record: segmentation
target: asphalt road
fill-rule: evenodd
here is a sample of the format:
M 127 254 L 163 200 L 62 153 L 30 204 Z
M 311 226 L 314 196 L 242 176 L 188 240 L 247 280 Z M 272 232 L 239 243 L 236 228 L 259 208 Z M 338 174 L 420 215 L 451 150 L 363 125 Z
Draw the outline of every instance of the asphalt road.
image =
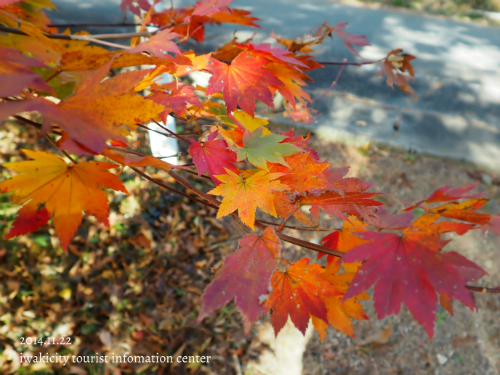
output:
M 363 59 L 355 58 L 337 37 L 316 48 L 315 55 L 322 61 L 341 61 L 346 58 L 350 61 L 375 60 L 383 57 L 392 49 L 401 48 L 418 58 L 414 62 L 416 80 L 412 85 L 420 98 L 416 103 L 396 88 L 393 92 L 385 83 L 385 79 L 377 77 L 378 66 L 350 67 L 344 70 L 336 89 L 314 104 L 321 114 L 310 127 L 321 137 L 349 143 L 364 143 L 368 141 L 393 145 L 417 152 L 423 152 L 475 162 L 500 172 L 500 29 L 486 26 L 458 22 L 444 18 L 419 15 L 404 11 L 369 8 L 338 3 L 330 0 L 235 0 L 232 6 L 249 10 L 262 20 L 262 29 L 257 30 L 255 42 L 270 41 L 269 34 L 273 29 L 277 34 L 291 38 L 306 33 L 314 26 L 326 21 L 330 24 L 349 22 L 346 31 L 367 36 L 371 45 L 357 49 Z M 119 1 L 56 1 L 59 11 L 48 16 L 57 21 L 90 22 L 121 22 L 124 16 L 119 9 Z M 228 42 L 237 28 L 237 37 L 245 38 L 253 34 L 255 29 L 233 25 L 208 27 L 206 39 L 215 46 Z M 337 74 L 339 68 L 334 66 L 311 73 L 315 83 L 308 86 L 312 97 L 318 97 L 331 83 Z M 86 28 L 92 32 L 110 32 L 110 29 Z M 193 1 L 175 1 L 175 5 L 186 5 Z M 393 127 L 397 122 L 400 128 L 396 133 Z

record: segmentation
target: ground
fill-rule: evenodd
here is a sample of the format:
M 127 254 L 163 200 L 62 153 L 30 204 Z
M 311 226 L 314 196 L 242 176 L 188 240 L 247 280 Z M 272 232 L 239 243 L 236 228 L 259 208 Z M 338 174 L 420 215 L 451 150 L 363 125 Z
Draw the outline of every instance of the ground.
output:
M 90 364 L 70 367 L 71 372 L 79 374 L 238 374 L 281 374 L 498 374 L 500 354 L 500 325 L 497 318 L 500 305 L 497 295 L 477 295 L 478 314 L 456 304 L 454 318 L 439 310 L 434 340 L 430 340 L 405 309 L 398 315 L 378 322 L 368 301 L 365 306 L 371 321 L 354 323 L 356 338 L 352 339 L 330 329 L 323 344 L 317 334 L 309 331 L 310 341 L 298 338 L 293 328 L 274 341 L 267 316 L 257 323 L 248 337 L 244 335 L 239 315 L 231 303 L 198 325 L 196 321 L 201 292 L 214 276 L 213 271 L 222 265 L 223 257 L 235 250 L 242 232 L 230 219 L 215 220 L 214 210 L 190 203 L 124 171 L 121 177 L 132 195 L 128 197 L 109 194 L 112 199 L 111 231 L 87 217 L 67 254 L 59 248 L 52 229 L 45 228 L 32 235 L 0 243 L 0 279 L 7 281 L 0 285 L 0 368 L 2 373 L 69 373 L 63 365 L 19 367 L 15 352 L 93 355 L 94 353 L 148 355 L 155 353 L 172 356 L 203 355 L 212 357 L 210 364 L 171 365 L 163 367 L 140 364 L 118 366 Z M 473 165 L 370 145 L 355 147 L 321 141 L 313 135 L 310 142 L 323 159 L 340 166 L 351 165 L 350 174 L 374 183 L 372 190 L 388 193 L 383 198 L 395 208 L 403 207 L 401 201 L 414 201 L 445 185 L 459 186 L 474 183 L 479 184 L 477 190 L 492 198 L 485 211 L 500 213 L 500 181 L 493 175 L 482 171 Z M 500 286 L 498 259 L 500 239 L 476 231 L 452 242 L 447 248 L 457 251 L 476 262 L 490 274 L 479 285 Z M 0 148 L 2 162 L 23 159 L 20 148 L 50 147 L 36 142 L 36 135 L 31 129 L 20 133 L 12 123 L 2 129 Z M 72 346 L 30 347 L 20 345 L 20 337 L 72 336 Z M 285 244 L 284 254 L 290 261 L 306 255 L 315 260 L 316 253 Z M 15 210 L 3 196 L 1 229 L 5 232 Z M 292 231 L 288 234 L 317 242 L 325 233 Z M 388 326 L 393 330 L 386 344 L 377 344 L 380 334 Z M 209 181 L 185 175 L 197 179 L 197 186 L 207 191 L 211 186 Z M 147 140 L 140 135 L 133 146 L 147 149 Z M 339 223 L 325 217 L 322 226 L 338 227 Z M 170 184 L 166 175 L 150 170 L 152 174 Z

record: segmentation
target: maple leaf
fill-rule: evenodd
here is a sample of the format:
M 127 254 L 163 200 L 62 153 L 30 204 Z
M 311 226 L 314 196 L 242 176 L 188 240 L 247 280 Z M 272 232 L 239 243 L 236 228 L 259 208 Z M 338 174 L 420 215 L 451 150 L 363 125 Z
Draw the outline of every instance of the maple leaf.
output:
M 237 56 L 230 65 L 212 58 L 210 59 L 211 63 L 205 70 L 212 75 L 209 81 L 206 94 L 210 95 L 222 90 L 224 99 L 228 112 L 234 111 L 238 105 L 246 112 L 254 117 L 255 104 L 256 98 L 273 109 L 274 107 L 271 92 L 266 85 L 278 87 L 283 85 L 281 81 L 273 74 L 263 67 L 267 64 L 267 60 L 259 56 L 252 56 L 246 51 Z
M 362 180 L 357 178 L 343 178 L 347 174 L 350 167 L 341 167 L 339 168 L 332 168 L 325 171 L 325 175 L 329 183 L 329 188 L 334 189 L 338 191 L 353 192 L 363 192 L 369 189 L 373 184 Z
M 2 56 L 2 60 L 0 60 L 0 78 L 2 85 L 0 88 L 0 97 L 5 97 L 17 95 L 26 88 L 30 88 L 39 91 L 43 91 L 49 93 L 54 94 L 52 88 L 36 73 L 29 69 L 29 67 L 44 68 L 50 69 L 50 67 L 35 59 L 26 56 L 16 50 L 9 48 L 0 46 L 0 55 Z
M 285 111 L 283 114 L 284 118 L 289 118 L 291 121 L 312 124 L 314 119 L 319 116 L 317 110 L 309 108 L 305 102 L 299 102 L 294 106 L 290 103 L 287 100 L 284 105 Z
M 91 42 L 82 40 L 66 40 L 63 39 L 59 40 L 54 40 L 64 49 L 65 53 L 69 53 L 77 51 L 83 54 L 107 54 L 109 51 L 104 48 L 97 46 L 91 45 L 87 45 Z M 88 35 L 91 39 L 91 34 L 86 31 L 77 31 L 73 35 Z M 60 34 L 64 35 L 72 35 L 69 28 L 68 28 Z
M 16 17 L 12 14 L 0 10 L 0 22 L 6 26 L 19 30 L 27 35 L 16 35 L 10 34 L 4 35 L 0 35 L 0 44 L 12 48 L 28 52 L 39 60 L 45 63 L 57 64 L 65 50 L 53 40 L 47 37 L 45 33 L 40 28 L 29 22 Z M 7 40 L 1 40 L 6 36 Z
M 346 252 L 351 249 L 368 242 L 354 234 L 365 231 L 368 224 L 361 221 L 356 216 L 351 216 L 343 222 L 342 229 L 331 233 L 326 236 L 320 241 L 323 246 L 339 251 Z M 359 263 L 352 264 L 344 263 L 344 269 L 348 272 L 356 272 L 359 268 Z M 327 263 L 330 264 L 336 262 L 338 258 L 328 254 Z M 319 252 L 316 259 L 319 259 L 327 254 Z
M 290 191 L 293 192 L 303 193 L 312 190 L 321 190 L 326 188 L 328 183 L 323 173 L 332 163 L 320 163 L 310 157 L 309 151 L 289 156 L 284 158 L 287 166 L 281 164 L 273 163 L 269 165 L 269 171 L 273 173 L 283 173 L 284 175 L 278 179 L 290 187 Z
M 441 294 L 439 300 L 440 305 L 446 310 L 447 310 L 450 315 L 453 316 L 454 314 L 453 309 L 452 298 L 449 298 L 448 296 Z
M 350 284 L 355 276 L 355 272 L 348 272 L 339 274 L 340 268 L 340 261 L 335 264 L 330 264 L 323 273 L 320 274 L 319 277 L 329 282 L 335 291 L 335 296 L 330 296 L 322 297 L 328 311 L 328 318 L 329 322 L 334 328 L 347 335 L 354 337 L 354 331 L 352 325 L 351 318 L 359 320 L 369 320 L 358 300 L 364 300 L 369 299 L 368 293 L 364 292 L 357 296 L 346 301 L 342 301 L 343 297 L 347 291 Z M 326 330 L 327 324 L 313 317 L 313 323 L 323 342 L 326 335 Z
M 122 12 L 126 13 L 127 8 L 134 14 L 140 17 L 141 15 L 141 9 L 145 11 L 149 11 L 151 7 L 151 5 L 148 0 L 122 0 L 120 6 Z
M 398 55 L 403 50 L 397 49 L 390 52 L 389 53 L 383 63 L 378 75 L 382 76 L 384 73 L 387 77 L 387 85 L 391 87 L 395 84 L 404 92 L 409 95 L 412 95 L 417 101 L 417 96 L 414 90 L 409 84 L 405 75 L 400 72 L 407 70 L 410 74 L 409 78 L 413 79 L 414 74 L 413 69 L 409 62 L 415 58 L 414 56 L 407 54 Z
M 165 110 L 159 115 L 163 122 L 166 122 L 166 118 L 170 112 L 173 112 L 179 116 L 184 117 L 187 109 L 188 103 L 201 109 L 204 107 L 196 95 L 192 86 L 186 85 L 178 86 L 176 81 L 162 85 L 156 85 L 152 87 L 153 94 L 147 98 L 155 102 L 164 106 Z M 160 88 L 171 92 L 159 91 Z
M 300 36 L 294 39 L 287 39 L 276 35 L 273 30 L 270 35 L 270 36 L 278 41 L 278 42 L 286 47 L 288 51 L 293 52 L 297 51 L 306 53 L 307 52 L 313 52 L 313 49 L 309 48 L 309 46 L 317 44 L 322 42 L 321 37 L 311 35 L 310 33 Z
M 485 205 L 489 200 L 485 198 L 476 198 L 459 203 L 455 203 L 451 202 L 435 208 L 428 210 L 429 213 L 432 214 L 454 219 L 475 223 L 482 225 L 487 224 L 492 215 L 473 212 L 478 209 Z
M 270 43 L 263 43 L 258 45 L 250 44 L 246 42 L 240 44 L 236 43 L 234 44 L 242 49 L 247 49 L 254 55 L 262 56 L 272 62 L 279 63 L 283 68 L 283 62 L 289 66 L 296 65 L 302 68 L 307 68 L 307 65 L 298 59 L 296 58 L 295 54 L 286 49 L 278 48 L 273 48 Z
M 308 152 L 310 157 L 315 160 L 319 160 L 319 156 L 316 150 L 307 147 L 309 141 L 311 136 L 311 132 L 305 135 L 300 135 L 294 136 L 294 129 L 291 129 L 285 133 L 280 133 L 280 135 L 284 135 L 288 138 L 285 138 L 282 142 L 291 143 L 297 146 L 307 152 Z
M 277 266 L 276 261 L 280 259 L 281 243 L 272 227 L 266 227 L 262 234 L 247 234 L 239 241 L 239 247 L 236 251 L 225 258 L 223 267 L 217 273 L 216 277 L 206 288 L 201 299 L 201 310 L 198 317 L 198 322 L 200 322 L 215 310 L 226 304 L 234 298 L 234 303 L 243 316 L 245 334 L 249 333 L 251 325 L 256 321 L 259 316 L 265 312 L 264 307 L 259 304 L 259 297 L 268 293 L 269 281 Z
M 94 161 L 69 165 L 63 160 L 55 155 L 40 151 L 22 150 L 25 154 L 34 160 L 3 164 L 8 168 L 22 173 L 0 183 L 0 192 L 15 192 L 11 197 L 12 204 L 25 204 L 21 210 L 7 238 L 34 231 L 47 222 L 50 217 L 54 216 L 54 225 L 56 233 L 61 241 L 61 246 L 66 249 L 82 220 L 82 211 L 92 215 L 109 227 L 108 215 L 109 209 L 107 196 L 99 187 L 112 189 L 129 194 L 120 180 L 114 174 L 107 172 L 108 169 L 115 168 L 115 164 Z
M 213 181 L 218 185 L 222 183 L 214 176 L 224 174 L 227 169 L 237 173 L 239 169 L 233 164 L 236 163 L 236 155 L 233 151 L 229 150 L 225 141 L 220 139 L 216 140 L 218 132 L 216 131 L 209 134 L 206 142 L 201 143 L 192 139 L 188 140 L 193 144 L 189 148 L 189 154 L 193 157 L 193 161 L 197 168 L 199 176 L 208 171 L 209 174 Z
M 206 54 L 197 56 L 193 51 L 189 51 L 184 53 L 181 55 L 176 55 L 174 61 L 176 65 L 176 69 L 174 74 L 172 75 L 176 76 L 181 77 L 193 72 L 200 71 L 206 68 L 210 61 L 211 53 Z M 181 56 L 183 57 L 182 62 L 181 60 Z M 190 61 L 187 63 L 186 59 Z
M 154 56 L 160 58 L 165 57 L 165 52 L 172 52 L 177 54 L 181 54 L 181 52 L 176 44 L 171 40 L 173 39 L 180 36 L 180 35 L 172 31 L 172 29 L 165 29 L 151 37 L 148 41 L 143 42 L 132 48 L 127 51 L 130 53 L 137 53 L 146 51 L 150 53 Z
M 343 30 L 347 26 L 347 22 L 339 22 L 334 26 L 330 27 L 330 31 L 334 33 L 343 41 L 345 45 L 355 56 L 359 56 L 359 53 L 353 48 L 353 44 L 357 46 L 365 46 L 370 45 L 365 35 L 357 35 L 349 33 Z
M 133 167 L 142 167 L 149 166 L 168 171 L 174 167 L 173 165 L 153 156 L 138 156 L 118 151 L 105 148 L 103 152 L 103 155 L 112 160 L 122 165 Z M 178 166 L 174 168 L 179 168 Z
M 500 236 L 500 216 L 496 215 L 495 216 L 491 216 L 490 220 L 485 224 L 482 225 L 481 229 L 484 234 L 486 231 L 490 231 L 495 234 L 495 235 Z
M 92 73 L 85 72 L 74 94 L 57 103 L 42 98 L 38 98 L 20 101 L 4 102 L 0 103 L 0 119 L 23 111 L 37 111 L 43 115 L 42 134 L 50 130 L 52 124 L 56 124 L 69 134 L 70 139 L 78 142 L 96 154 L 102 153 L 106 139 L 113 139 L 119 141 L 125 141 L 124 137 L 119 129 L 122 124 L 134 128 L 137 121 L 148 121 L 163 111 L 163 107 L 137 94 L 133 89 L 149 70 L 145 70 L 123 73 L 102 82 L 109 70 L 110 62 Z M 61 147 L 66 148 L 64 142 Z
M 262 135 L 265 136 L 272 133 L 265 126 L 269 123 L 268 120 L 262 118 L 254 117 L 243 111 L 235 110 L 233 114 L 234 115 L 228 114 L 228 117 L 233 120 L 234 124 L 239 125 L 244 129 L 248 130 L 248 131 L 252 132 L 262 127 Z M 244 130 L 242 130 L 241 134 L 243 139 Z M 229 126 L 234 127 L 234 125 L 226 124 Z
M 298 210 L 300 207 L 293 203 L 288 196 L 286 192 L 274 192 L 274 203 L 278 216 L 284 219 L 288 218 L 291 214 L 298 220 L 308 226 L 314 225 L 307 215 L 302 212 L 303 211 Z
M 424 203 L 438 203 L 457 200 L 462 199 L 471 199 L 480 197 L 482 195 L 480 193 L 471 195 L 467 195 L 469 192 L 471 190 L 478 186 L 477 184 L 471 184 L 459 188 L 451 189 L 451 185 L 440 188 L 435 191 L 427 198 L 414 204 L 410 204 L 405 202 L 402 202 L 410 206 L 403 210 L 406 211 L 410 211 Z
M 290 143 L 281 143 L 286 137 L 281 135 L 271 134 L 263 136 L 263 129 L 260 128 L 250 133 L 246 131 L 243 136 L 243 147 L 236 147 L 235 150 L 239 162 L 247 158 L 250 163 L 258 167 L 267 171 L 269 170 L 267 163 L 278 163 L 289 167 L 288 163 L 285 161 L 284 157 L 295 154 L 301 151 L 301 149 Z
M 350 250 L 343 258 L 343 262 L 364 262 L 354 278 L 349 289 L 343 299 L 344 301 L 361 293 L 375 284 L 373 299 L 375 310 L 379 319 L 389 315 L 398 313 L 402 302 L 406 305 L 414 317 L 424 328 L 430 337 L 432 337 L 437 307 L 437 299 L 436 292 L 458 300 L 473 310 L 475 304 L 474 297 L 471 292 L 466 289 L 466 283 L 478 279 L 487 273 L 462 256 L 455 252 L 442 253 L 428 246 L 425 233 L 405 231 L 403 236 L 390 233 L 361 232 L 358 236 L 370 242 Z
M 110 68 L 120 68 L 143 65 L 154 65 L 161 66 L 163 73 L 174 73 L 176 69 L 175 64 L 170 55 L 164 55 L 160 58 L 139 53 L 132 54 L 124 51 L 117 51 L 105 53 L 99 53 L 85 54 L 81 50 L 63 54 L 60 64 L 61 71 L 70 71 L 95 70 L 103 66 L 111 61 Z
M 390 210 L 386 208 L 382 207 L 356 207 L 363 220 L 372 225 L 378 229 L 389 229 L 394 230 L 407 228 L 410 224 L 413 219 L 413 213 L 410 212 L 401 214 L 391 214 Z
M 299 196 L 296 198 L 295 202 L 300 205 L 313 205 L 310 210 L 312 221 L 317 222 L 319 218 L 320 209 L 321 209 L 328 213 L 332 218 L 337 217 L 343 220 L 347 219 L 347 216 L 341 212 L 346 212 L 351 215 L 355 215 L 358 214 L 354 206 L 382 206 L 383 203 L 370 199 L 368 199 L 378 194 L 379 193 L 349 192 L 342 192 L 342 194 L 336 191 L 331 191 L 327 190 L 318 192 L 317 195 L 313 194 L 307 194 Z
M 4 7 L 15 3 L 18 2 L 23 1 L 21 0 L 0 0 L 0 7 Z
M 301 86 L 307 86 L 296 70 L 278 63 L 272 63 L 267 65 L 266 66 L 266 70 L 272 73 L 282 82 L 282 86 L 277 87 L 277 89 L 294 108 L 296 104 L 296 99 L 303 103 L 307 100 L 312 103 L 310 96 L 305 92 Z
M 214 195 L 222 195 L 224 197 L 217 213 L 217 219 L 226 216 L 238 209 L 238 214 L 243 223 L 254 229 L 255 213 L 257 207 L 261 208 L 264 212 L 268 213 L 275 217 L 277 216 L 273 201 L 273 197 L 272 192 L 286 190 L 288 187 L 275 180 L 283 175 L 280 173 L 268 173 L 264 171 L 259 171 L 249 177 L 245 177 L 234 172 L 226 168 L 227 174 L 213 176 L 223 183 L 207 193 Z
M 271 279 L 271 283 L 272 291 L 264 304 L 266 311 L 271 309 L 270 316 L 276 337 L 284 326 L 289 316 L 296 327 L 304 334 L 307 328 L 310 316 L 315 317 L 328 324 L 328 312 L 322 297 L 335 296 L 335 292 L 330 284 L 325 280 L 318 277 L 323 271 L 323 267 L 318 264 L 309 264 L 309 258 L 302 258 L 290 266 L 285 272 L 275 271 Z
M 197 3 L 196 2 L 196 6 L 192 14 L 194 16 L 205 16 L 210 17 L 214 15 L 227 9 L 227 5 L 228 5 L 234 0 L 205 0 Z
M 237 38 L 233 37 L 231 41 L 218 48 L 214 52 L 213 57 L 218 60 L 232 61 L 244 50 L 244 46 L 242 47 L 241 45 L 245 45 L 251 41 L 253 37 L 250 38 L 241 43 L 236 43 Z

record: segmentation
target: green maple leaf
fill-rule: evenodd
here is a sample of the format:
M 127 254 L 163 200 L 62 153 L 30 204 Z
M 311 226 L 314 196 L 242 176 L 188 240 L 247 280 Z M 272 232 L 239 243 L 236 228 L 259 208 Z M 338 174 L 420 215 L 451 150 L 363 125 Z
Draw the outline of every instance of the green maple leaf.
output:
M 290 168 L 284 157 L 295 154 L 301 151 L 301 149 L 295 145 L 290 143 L 279 143 L 286 138 L 286 136 L 273 134 L 262 136 L 263 129 L 262 127 L 250 133 L 246 131 L 243 137 L 244 147 L 237 147 L 234 151 L 236 152 L 239 162 L 247 158 L 250 163 L 264 170 L 269 171 L 267 164 L 267 162 L 278 163 Z

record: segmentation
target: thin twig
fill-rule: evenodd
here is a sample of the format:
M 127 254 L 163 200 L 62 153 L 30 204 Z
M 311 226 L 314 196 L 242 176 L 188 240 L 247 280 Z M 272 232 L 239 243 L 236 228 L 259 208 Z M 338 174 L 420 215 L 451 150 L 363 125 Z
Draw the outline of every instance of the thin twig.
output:
M 77 161 L 70 156 L 66 151 L 59 148 L 54 140 L 47 134 L 45 134 L 45 138 L 59 151 L 61 152 L 69 159 L 75 164 L 77 164 Z
M 56 77 L 63 71 L 61 70 L 57 70 L 56 72 L 49 77 L 46 81 L 47 83 L 49 82 Z
M 286 223 L 295 213 L 299 208 L 300 210 L 300 206 L 298 206 L 291 212 L 290 212 L 277 229 L 277 232 L 282 232 Z
M 492 288 L 483 287 L 467 285 L 466 284 L 466 288 L 469 290 L 483 294 L 490 293 L 496 294 L 500 293 L 500 287 Z
M 57 24 L 52 23 L 47 25 L 49 27 L 56 27 L 60 28 L 67 27 L 130 27 L 139 26 L 142 24 L 132 23 L 114 23 L 116 24 L 108 23 L 65 23 Z M 154 26 L 156 25 L 152 25 L 150 26 Z
M 284 225 L 284 228 L 297 230 L 308 231 L 337 231 L 341 229 L 335 228 L 331 228 L 333 229 L 327 228 L 322 228 L 308 227 L 296 226 Z M 280 224 L 267 221 L 263 220 L 259 220 L 261 223 L 278 227 L 280 226 Z
M 343 256 L 342 252 L 318 245 L 302 240 L 280 233 L 277 233 L 278 237 L 287 242 L 289 242 L 315 251 L 322 252 L 339 257 Z M 198 189 L 193 186 L 188 182 L 171 170 L 167 173 L 178 182 L 185 187 L 201 197 L 218 206 L 221 205 L 219 201 Z M 255 226 L 263 230 L 266 226 L 257 220 L 255 222 Z
M 134 167 L 130 167 L 130 168 L 143 177 L 157 185 L 175 193 L 201 204 L 217 209 L 219 207 L 203 201 L 197 198 L 184 193 L 173 188 L 150 176 L 149 176 L 138 169 Z
M 42 124 L 37 123 L 31 120 L 30 120 L 18 115 L 13 115 L 12 117 L 18 120 L 26 123 L 40 130 L 42 128 Z
M 125 49 L 130 49 L 130 47 L 119 44 L 107 42 L 102 40 L 94 39 L 90 38 L 89 41 L 98 44 L 106 45 L 106 46 L 127 50 Z
M 327 89 L 318 97 L 313 100 L 313 103 L 324 97 L 324 96 L 336 86 L 342 72 L 345 66 L 346 65 L 342 65 L 337 75 L 337 76 L 328 89 Z
M 231 218 L 243 232 L 247 233 L 247 234 L 251 232 L 235 218 L 237 217 L 234 213 L 230 215 Z
M 169 129 L 168 128 L 163 126 L 158 122 L 155 120 L 152 121 L 154 122 L 163 129 L 170 133 L 172 135 L 176 138 L 184 142 L 189 145 L 191 145 L 192 144 L 185 139 L 178 135 L 174 132 L 173 132 Z
M 375 64 L 383 61 L 385 59 L 382 59 L 378 60 L 371 61 L 357 62 L 340 62 L 320 61 L 316 61 L 320 64 L 325 65 L 332 65 L 347 66 L 345 65 L 360 66 L 370 64 Z
M 204 174 L 203 173 L 200 177 L 197 172 L 187 169 L 182 169 L 182 171 L 189 173 L 198 177 L 210 180 L 213 180 L 210 177 Z
M 87 41 L 91 41 L 99 39 L 120 39 L 133 37 L 138 36 L 150 36 L 153 34 L 148 31 L 142 31 L 144 32 L 124 33 L 102 34 L 84 35 L 57 34 L 44 34 L 47 38 L 56 39 L 70 40 Z M 22 30 L 5 26 L 0 26 L 0 31 L 16 34 L 23 35 L 29 35 L 22 31 Z

